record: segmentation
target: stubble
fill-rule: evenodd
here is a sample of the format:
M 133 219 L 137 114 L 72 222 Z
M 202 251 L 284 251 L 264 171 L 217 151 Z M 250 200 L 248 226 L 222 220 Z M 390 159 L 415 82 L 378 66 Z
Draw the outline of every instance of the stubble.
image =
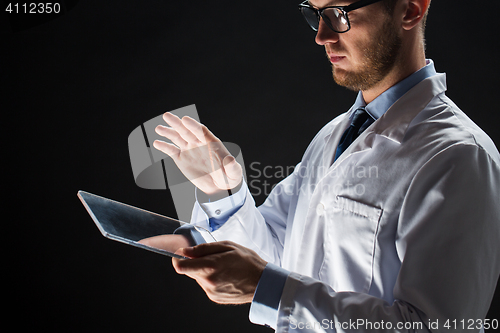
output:
M 365 47 L 362 51 L 364 55 L 363 60 L 359 67 L 350 71 L 332 66 L 332 71 L 335 82 L 339 85 L 355 91 L 362 91 L 367 90 L 373 87 L 384 78 L 394 67 L 401 49 L 401 39 L 396 30 L 392 21 L 388 18 L 386 21 L 370 44 Z

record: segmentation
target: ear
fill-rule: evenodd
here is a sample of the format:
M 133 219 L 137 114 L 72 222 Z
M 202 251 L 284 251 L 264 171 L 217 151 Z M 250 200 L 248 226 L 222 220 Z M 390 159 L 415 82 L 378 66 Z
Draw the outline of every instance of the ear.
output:
M 407 0 L 403 19 L 402 24 L 403 29 L 408 30 L 414 29 L 423 18 L 430 4 L 430 0 Z

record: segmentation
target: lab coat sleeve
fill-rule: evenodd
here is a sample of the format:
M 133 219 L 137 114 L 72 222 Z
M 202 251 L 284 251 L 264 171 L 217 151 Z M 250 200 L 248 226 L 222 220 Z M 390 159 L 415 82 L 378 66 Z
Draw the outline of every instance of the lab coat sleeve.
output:
M 276 328 L 278 332 L 364 332 L 368 331 L 409 332 L 478 332 L 491 302 L 500 272 L 500 219 L 500 206 L 498 200 L 500 196 L 500 168 L 483 149 L 475 145 L 457 144 L 442 151 L 429 160 L 415 175 L 405 196 L 396 231 L 395 242 L 401 265 L 394 291 L 395 301 L 391 304 L 367 294 L 354 292 L 338 292 L 322 282 L 292 272 L 285 283 L 281 297 Z
M 220 228 L 213 232 L 214 237 L 219 241 L 226 240 L 231 240 L 255 251 L 266 261 L 280 266 L 284 247 L 286 229 L 294 215 L 303 176 L 303 172 L 299 171 L 307 168 L 307 163 L 312 151 L 321 150 L 325 136 L 332 132 L 338 122 L 348 114 L 344 113 L 323 127 L 316 135 L 308 147 L 301 162 L 296 165 L 294 172 L 277 184 L 261 206 L 257 207 L 245 181 L 243 185 L 246 192 L 244 203 Z M 208 216 L 197 201 L 192 212 L 191 223 L 211 230 Z
M 263 205 L 257 208 L 254 200 L 246 184 L 246 195 L 243 206 L 236 211 L 221 227 L 212 233 L 216 240 L 220 241 L 225 240 L 230 240 L 255 251 L 265 260 L 280 266 L 284 243 L 287 220 L 290 215 L 289 209 L 292 200 L 296 199 L 294 195 L 297 184 L 297 177 L 294 172 L 275 186 L 266 200 Z M 191 223 L 208 228 L 208 218 L 197 202 L 193 210 Z

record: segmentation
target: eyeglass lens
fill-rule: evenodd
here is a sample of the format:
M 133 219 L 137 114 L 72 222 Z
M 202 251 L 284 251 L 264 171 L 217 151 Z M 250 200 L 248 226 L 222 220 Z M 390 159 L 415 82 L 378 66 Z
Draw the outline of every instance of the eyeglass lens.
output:
M 322 13 L 322 16 L 326 24 L 332 29 L 337 32 L 344 32 L 349 30 L 349 26 L 347 18 L 345 12 L 337 8 L 325 8 Z M 306 20 L 313 30 L 317 31 L 319 27 L 319 17 L 314 9 L 307 7 L 302 7 L 301 9 L 302 13 Z

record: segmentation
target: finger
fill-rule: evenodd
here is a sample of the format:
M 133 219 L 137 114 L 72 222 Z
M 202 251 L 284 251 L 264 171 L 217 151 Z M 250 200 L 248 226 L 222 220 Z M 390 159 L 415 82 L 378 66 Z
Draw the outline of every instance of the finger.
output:
M 185 127 L 182 121 L 179 117 L 168 112 L 163 115 L 163 118 L 186 142 L 194 144 L 198 144 L 199 142 L 198 138 L 188 129 Z
M 214 142 L 220 142 L 220 140 L 205 126 L 194 119 L 188 116 L 185 116 L 182 118 L 182 122 L 186 128 L 190 130 L 198 139 L 201 143 Z
M 170 112 L 167 112 L 162 115 L 163 120 L 168 124 L 173 127 L 174 127 L 174 125 L 179 123 L 180 122 L 180 118 Z
M 179 133 L 175 130 L 165 126 L 159 125 L 155 128 L 155 132 L 160 135 L 168 139 L 174 143 L 176 145 L 181 148 L 182 148 L 186 147 L 188 143 L 183 139 Z
M 203 128 L 203 125 L 194 119 L 188 116 L 183 116 L 182 121 L 183 125 L 194 135 L 195 135 L 197 139 L 200 143 L 205 144 L 207 141 Z
M 185 256 L 189 257 L 192 259 L 180 260 L 176 259 L 173 263 L 175 270 L 180 274 L 184 274 L 196 279 L 202 276 L 208 276 L 214 273 L 219 265 L 221 264 L 220 255 L 222 254 L 236 249 L 235 244 L 227 241 L 221 241 L 223 242 L 201 244 L 193 247 L 182 248 L 176 253 Z
M 207 258 L 181 259 L 173 258 L 172 262 L 174 268 L 178 274 L 186 275 L 192 278 L 197 280 L 202 277 L 207 277 L 214 273 L 217 265 L 215 261 Z
M 231 242 L 225 241 L 219 242 L 205 243 L 192 247 L 188 247 L 181 249 L 185 256 L 196 258 L 229 251 L 234 249 L 235 247 Z
M 158 140 L 155 140 L 153 143 L 154 148 L 158 149 L 159 150 L 173 158 L 179 155 L 180 153 L 180 149 L 176 146 L 175 145 Z
M 220 142 L 219 138 L 216 137 L 208 128 L 208 127 L 202 125 L 203 134 L 207 141 L 208 142 Z

